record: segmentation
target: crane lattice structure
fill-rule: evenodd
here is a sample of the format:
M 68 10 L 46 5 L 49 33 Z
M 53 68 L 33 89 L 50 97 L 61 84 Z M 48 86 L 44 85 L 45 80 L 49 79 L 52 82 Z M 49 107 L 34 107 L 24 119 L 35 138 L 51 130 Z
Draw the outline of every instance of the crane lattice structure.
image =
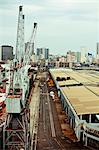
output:
M 20 6 L 19 9 L 18 21 L 17 34 L 16 48 L 15 59 L 15 63 L 20 64 L 23 59 L 24 51 L 25 50 L 24 43 L 24 18 L 25 20 L 24 16 L 25 17 L 22 10 L 22 6 Z
M 30 148 L 30 120 L 29 116 L 30 116 L 29 112 L 30 112 L 28 107 L 26 107 L 27 100 L 29 93 L 29 82 L 28 69 L 31 67 L 30 62 L 31 54 L 32 49 L 30 47 L 31 43 L 34 43 L 35 36 L 37 27 L 37 23 L 34 23 L 34 26 L 33 31 L 28 44 L 26 51 L 25 52 L 24 43 L 24 17 L 23 13 L 22 6 L 19 6 L 18 26 L 17 31 L 16 53 L 15 56 L 14 65 L 13 78 L 12 83 L 8 94 L 6 100 L 6 107 L 7 115 L 3 131 L 3 150 L 21 150 L 19 149 L 29 150 Z

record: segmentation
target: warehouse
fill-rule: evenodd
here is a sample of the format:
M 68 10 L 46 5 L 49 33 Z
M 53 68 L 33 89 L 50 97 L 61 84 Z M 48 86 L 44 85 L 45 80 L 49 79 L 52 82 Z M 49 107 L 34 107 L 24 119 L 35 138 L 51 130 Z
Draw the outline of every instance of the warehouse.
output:
M 69 118 L 69 122 L 71 126 L 74 130 L 77 137 L 79 141 L 81 140 L 85 143 L 86 147 L 90 143 L 94 141 L 96 146 L 95 149 L 99 148 L 99 145 L 97 144 L 99 141 L 99 121 L 97 117 L 99 114 L 99 79 L 98 72 L 95 72 L 95 70 L 93 74 L 91 70 L 87 71 L 87 73 L 83 69 L 82 73 L 81 71 L 74 71 L 70 69 L 51 69 L 50 72 L 51 75 L 53 80 L 54 80 L 56 87 L 60 96 L 60 99 L 62 103 L 64 109 Z

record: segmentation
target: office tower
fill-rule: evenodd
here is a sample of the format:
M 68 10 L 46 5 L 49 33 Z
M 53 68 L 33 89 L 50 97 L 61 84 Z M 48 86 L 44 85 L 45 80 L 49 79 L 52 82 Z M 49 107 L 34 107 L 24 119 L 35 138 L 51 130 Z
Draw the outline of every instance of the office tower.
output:
M 97 43 L 96 52 L 96 63 L 99 64 L 99 42 Z
M 97 44 L 96 51 L 96 55 L 98 55 L 99 57 L 99 41 Z
M 71 51 L 68 51 L 67 54 L 67 61 L 68 63 L 73 62 L 71 63 L 76 62 L 76 53 Z
M 49 49 L 47 48 L 37 48 L 37 54 L 38 60 L 44 59 L 47 60 L 49 59 Z
M 81 63 L 85 63 L 87 58 L 86 58 L 88 51 L 86 47 L 82 47 L 81 50 Z
M 11 46 L 6 45 L 2 45 L 0 48 L 0 60 L 4 60 L 5 61 L 14 59 L 13 58 L 13 47 Z
M 81 62 L 81 52 L 76 52 L 76 58 L 77 62 Z

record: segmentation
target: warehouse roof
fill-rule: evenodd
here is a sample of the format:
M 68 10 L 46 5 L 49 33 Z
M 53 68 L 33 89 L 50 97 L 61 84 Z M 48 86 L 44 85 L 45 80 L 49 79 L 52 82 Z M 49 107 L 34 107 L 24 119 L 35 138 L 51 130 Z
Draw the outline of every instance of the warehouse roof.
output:
M 64 81 L 58 81 L 58 85 L 61 86 L 65 86 L 66 84 L 66 86 L 78 84 L 78 85 L 80 84 L 76 81 L 72 79 Z
M 99 86 L 85 86 L 94 93 L 99 96 Z
M 51 73 L 56 81 L 57 76 L 58 77 L 68 77 L 68 73 L 67 75 L 66 72 L 62 71 L 64 72 L 60 71 L 56 70 L 58 71 L 52 71 Z
M 94 114 L 99 113 L 99 97 L 97 96 L 85 87 L 83 86 L 73 86 L 71 87 L 62 87 L 61 90 L 65 98 L 68 98 L 68 100 L 71 104 L 75 111 L 76 111 L 77 115 L 86 114 Z
M 65 98 L 68 98 L 68 100 L 71 104 L 75 111 L 78 115 L 85 114 L 95 114 L 99 113 L 99 86 L 97 86 L 98 80 L 99 82 L 99 77 L 96 71 L 93 72 L 89 70 L 89 71 L 84 70 L 80 72 L 81 71 L 75 71 L 67 69 L 57 69 L 55 70 L 51 69 L 50 71 L 52 76 L 56 81 L 57 77 L 65 77 L 69 76 L 70 78 L 70 80 L 62 81 L 57 81 L 58 86 L 59 85 L 62 92 Z M 77 84 L 79 85 L 80 82 L 81 83 L 84 85 L 82 86 L 77 86 Z M 64 86 L 66 87 L 61 87 Z M 76 87 L 75 85 L 76 84 Z
M 51 69 L 50 71 L 54 79 L 56 80 L 57 77 L 68 77 L 68 76 L 72 79 L 76 81 L 85 85 L 91 84 L 95 83 L 93 84 L 99 84 L 99 73 L 95 71 L 88 70 L 74 71 L 71 69 Z
M 88 80 L 90 79 L 86 77 L 79 73 L 75 71 L 71 71 L 73 72 L 67 72 L 67 74 L 69 74 L 71 78 L 72 78 L 79 82 L 80 83 L 85 84 L 83 85 L 88 84 L 92 84 L 92 81 Z

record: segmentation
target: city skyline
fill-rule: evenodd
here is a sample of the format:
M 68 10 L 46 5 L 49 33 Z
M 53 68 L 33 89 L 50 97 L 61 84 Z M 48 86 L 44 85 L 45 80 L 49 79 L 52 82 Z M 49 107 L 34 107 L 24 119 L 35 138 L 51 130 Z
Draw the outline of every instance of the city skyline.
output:
M 26 0 L 19 2 L 5 0 L 1 0 L 0 3 L 0 29 L 1 27 L 0 34 L 0 45 L 2 45 L 6 44 L 11 45 L 15 47 L 16 43 L 17 24 L 18 16 L 18 6 L 23 4 L 23 8 L 25 16 L 25 42 L 27 42 L 28 41 L 32 31 L 33 23 L 33 22 L 37 22 L 38 26 L 36 38 L 36 48 L 39 47 L 47 47 L 49 48 L 51 53 L 54 54 L 66 54 L 67 50 L 80 51 L 80 48 L 84 46 L 85 47 L 92 51 L 96 52 L 96 44 L 99 40 L 99 15 L 98 6 L 99 2 L 95 0 L 88 0 L 84 1 L 80 0 L 60 0 L 62 1 L 56 0 L 42 0 L 42 3 L 40 0 L 34 1 Z

